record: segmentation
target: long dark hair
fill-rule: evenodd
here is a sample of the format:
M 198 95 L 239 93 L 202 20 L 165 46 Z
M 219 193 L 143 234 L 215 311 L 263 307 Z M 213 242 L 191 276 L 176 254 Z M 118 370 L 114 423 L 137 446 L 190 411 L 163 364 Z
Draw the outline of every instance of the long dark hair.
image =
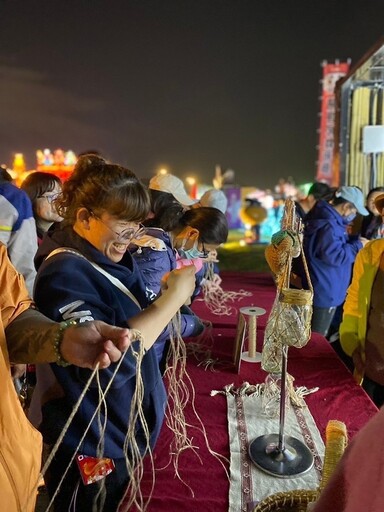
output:
M 188 226 L 195 228 L 199 231 L 199 238 L 203 243 L 210 244 L 220 244 L 226 242 L 228 235 L 228 223 L 225 215 L 218 209 L 211 207 L 204 207 L 187 209 L 178 202 L 171 193 L 164 192 L 150 189 L 151 201 L 151 208 L 153 217 L 145 221 L 144 225 L 148 227 L 157 227 L 162 229 L 167 232 L 177 231 L 181 231 Z
M 188 226 L 195 228 L 199 231 L 199 240 L 204 243 L 209 244 L 219 245 L 225 242 L 228 236 L 228 223 L 225 215 L 218 209 L 211 207 L 202 207 L 198 208 L 194 208 L 189 210 L 184 213 L 180 220 L 180 224 L 181 228 Z
M 167 232 L 173 231 L 176 227 L 180 225 L 180 220 L 186 210 L 174 197 L 171 193 L 149 189 L 151 200 L 151 205 L 152 217 L 146 220 L 143 224 L 148 227 L 157 227 L 162 229 Z

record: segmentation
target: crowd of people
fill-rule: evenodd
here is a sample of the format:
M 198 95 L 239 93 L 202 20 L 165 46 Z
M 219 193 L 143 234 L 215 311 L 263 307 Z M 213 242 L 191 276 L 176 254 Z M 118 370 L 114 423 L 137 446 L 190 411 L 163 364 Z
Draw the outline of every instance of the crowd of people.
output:
M 380 342 L 380 334 L 384 326 L 382 321 L 381 282 L 384 265 L 384 187 L 378 187 L 370 190 L 366 198 L 358 187 L 350 186 L 342 186 L 333 190 L 325 184 L 315 183 L 309 192 L 308 198 L 314 191 L 320 195 L 311 197 L 309 209 L 301 215 L 300 205 L 297 209 L 303 223 L 303 248 L 314 293 L 313 301 L 312 330 L 323 334 L 350 369 L 354 371 L 356 379 L 364 388 L 379 408 L 384 402 L 384 352 Z M 292 283 L 296 287 L 309 288 L 308 278 L 301 259 L 293 259 Z
M 13 217 L 1 206 L 1 281 L 7 285 L 1 289 L 2 332 L 2 375 L 8 373 L 6 392 L 15 398 L 9 367 L 12 363 L 14 375 L 21 364 L 35 363 L 36 381 L 28 415 L 42 435 L 47 455 L 54 450 L 44 478 L 56 511 L 93 511 L 96 502 L 98 510 L 115 511 L 130 487 L 132 504 L 138 500 L 139 474 L 143 459 L 154 447 L 164 420 L 167 396 L 163 375 L 172 346 L 171 320 L 181 318 L 180 336 L 197 336 L 206 327 L 188 306 L 198 292 L 205 264 L 215 257 L 217 247 L 227 239 L 228 227 L 225 213 L 210 204 L 220 203 L 223 207 L 223 195 L 211 192 L 199 203 L 188 196 L 181 181 L 175 176 L 157 177 L 146 187 L 134 173 L 95 154 L 87 154 L 80 157 L 70 178 L 63 183 L 54 175 L 38 172 L 30 174 L 19 189 L 5 177 L 0 190 L 0 198 L 18 210 Z M 1 478 L 0 491 L 8 512 L 17 511 L 20 502 L 24 511 L 33 511 L 40 464 L 41 437 L 25 418 L 16 431 L 7 417 L 12 406 L 20 413 L 20 403 L 1 400 L 1 421 L 10 435 L 9 452 L 4 455 L 22 468 L 16 490 L 10 478 Z M 79 461 L 85 458 L 104 465 L 104 479 L 98 473 L 87 479 Z M 23 249 L 24 264 L 14 253 L 15 238 Z M 36 449 L 23 458 L 22 452 L 31 441 Z M 31 276 L 26 272 L 28 266 L 34 270 Z M 21 273 L 29 287 L 28 294 Z M 97 380 L 93 377 L 97 365 Z
M 32 172 L 18 189 L 3 169 L 0 178 L 0 280 L 1 284 L 0 369 L 3 384 L 0 405 L 0 419 L 7 441 L 1 468 L 0 492 L 5 509 L 10 512 L 18 510 L 33 511 L 40 467 L 42 439 L 50 462 L 44 477 L 50 497 L 55 503 L 55 511 L 91 512 L 96 503 L 99 510 L 114 512 L 130 488 L 132 503 L 138 500 L 139 476 L 144 456 L 150 454 L 157 441 L 164 419 L 167 397 L 164 375 L 174 346 L 171 321 L 177 317 L 180 338 L 198 336 L 207 328 L 189 306 L 200 291 L 207 263 L 216 261 L 218 247 L 228 239 L 227 198 L 220 190 L 210 189 L 197 201 L 188 196 L 180 179 L 169 174 L 154 176 L 147 186 L 129 169 L 108 162 L 96 154 L 80 155 L 72 175 L 63 183 L 54 175 L 43 172 Z M 366 198 L 357 186 L 344 186 L 334 189 L 323 183 L 314 182 L 305 197 L 296 202 L 296 212 L 302 223 L 302 247 L 308 267 L 308 273 L 298 257 L 292 261 L 292 286 L 314 289 L 312 330 L 323 334 L 354 372 L 355 377 L 379 408 L 384 402 L 384 350 L 379 340 L 384 329 L 382 299 L 384 287 L 384 187 L 372 189 Z M 32 365 L 35 386 L 27 418 L 18 401 L 13 381 L 26 371 L 26 364 Z M 81 461 L 85 458 L 104 466 L 104 474 L 87 479 Z M 355 448 L 341 467 L 340 472 L 349 471 Z

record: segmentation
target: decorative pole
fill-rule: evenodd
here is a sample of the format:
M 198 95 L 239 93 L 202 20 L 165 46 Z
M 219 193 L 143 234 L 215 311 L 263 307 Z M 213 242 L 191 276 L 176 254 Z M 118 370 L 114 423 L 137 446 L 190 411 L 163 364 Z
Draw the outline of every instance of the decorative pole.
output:
M 282 230 L 272 236 L 272 244 L 266 251 L 266 258 L 275 276 L 278 292 L 266 327 L 263 351 L 262 366 L 266 371 L 280 374 L 280 414 L 279 433 L 260 436 L 250 443 L 249 454 L 254 464 L 262 470 L 277 477 L 287 478 L 303 474 L 310 470 L 314 462 L 312 453 L 304 443 L 293 437 L 284 435 L 286 410 L 287 366 L 288 346 L 302 347 L 310 340 L 313 290 L 311 284 L 295 216 L 295 208 L 292 200 L 286 200 L 282 226 Z M 292 258 L 301 255 L 303 261 L 310 290 L 289 289 Z

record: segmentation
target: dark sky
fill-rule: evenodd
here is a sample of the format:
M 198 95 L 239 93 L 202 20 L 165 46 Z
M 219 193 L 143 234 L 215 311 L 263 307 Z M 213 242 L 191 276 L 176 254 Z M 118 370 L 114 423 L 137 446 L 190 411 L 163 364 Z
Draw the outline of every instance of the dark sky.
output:
M 280 176 L 293 176 L 298 183 L 314 180 L 315 170 L 321 68 L 320 61 L 349 58 L 356 63 L 384 33 L 384 0 L 103 0 L 0 0 L 0 161 L 10 164 L 14 152 L 24 152 L 30 167 L 35 165 L 35 149 L 60 147 L 78 152 L 97 148 L 108 158 L 128 166 L 140 177 L 149 177 L 163 165 L 179 176 L 195 175 L 199 179 L 211 184 L 216 164 L 233 169 L 240 185 L 272 187 Z

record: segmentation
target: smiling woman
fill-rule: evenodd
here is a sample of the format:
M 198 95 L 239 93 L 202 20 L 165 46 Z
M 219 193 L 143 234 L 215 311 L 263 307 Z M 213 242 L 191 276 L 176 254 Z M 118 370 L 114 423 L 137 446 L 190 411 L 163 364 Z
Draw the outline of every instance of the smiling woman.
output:
M 40 429 L 47 444 L 54 445 L 70 413 L 83 395 L 80 408 L 66 432 L 47 473 L 46 480 L 50 496 L 55 498 L 55 511 L 62 512 L 68 510 L 90 512 L 95 509 L 111 512 L 115 511 L 129 484 L 133 487 L 133 501 L 138 488 L 137 475 L 141 474 L 143 456 L 155 445 L 163 422 L 166 400 L 166 393 L 155 354 L 152 346 L 178 310 L 189 298 L 194 288 L 194 272 L 190 268 L 173 272 L 165 289 L 152 307 L 148 303 L 141 275 L 127 249 L 133 236 L 140 234 L 140 221 L 144 220 L 149 210 L 149 199 L 147 190 L 133 172 L 121 166 L 107 163 L 99 157 L 90 155 L 79 158 L 72 176 L 63 185 L 63 191 L 57 201 L 58 210 L 63 217 L 62 223 L 46 236 L 35 259 L 39 268 L 35 288 L 35 301 L 40 310 L 53 319 L 86 322 L 93 319 L 107 319 L 113 325 L 135 328 L 140 334 L 120 362 L 98 372 L 97 380 L 90 382 L 91 372 L 71 366 L 52 364 L 51 369 L 62 390 L 60 396 L 50 395 L 50 400 L 43 405 Z M 108 462 L 108 473 L 96 483 L 88 478 L 74 460 L 82 461 L 90 457 L 96 459 L 95 464 L 107 464 L 105 459 L 113 459 L 113 463 Z M 103 407 L 99 409 L 102 392 Z

